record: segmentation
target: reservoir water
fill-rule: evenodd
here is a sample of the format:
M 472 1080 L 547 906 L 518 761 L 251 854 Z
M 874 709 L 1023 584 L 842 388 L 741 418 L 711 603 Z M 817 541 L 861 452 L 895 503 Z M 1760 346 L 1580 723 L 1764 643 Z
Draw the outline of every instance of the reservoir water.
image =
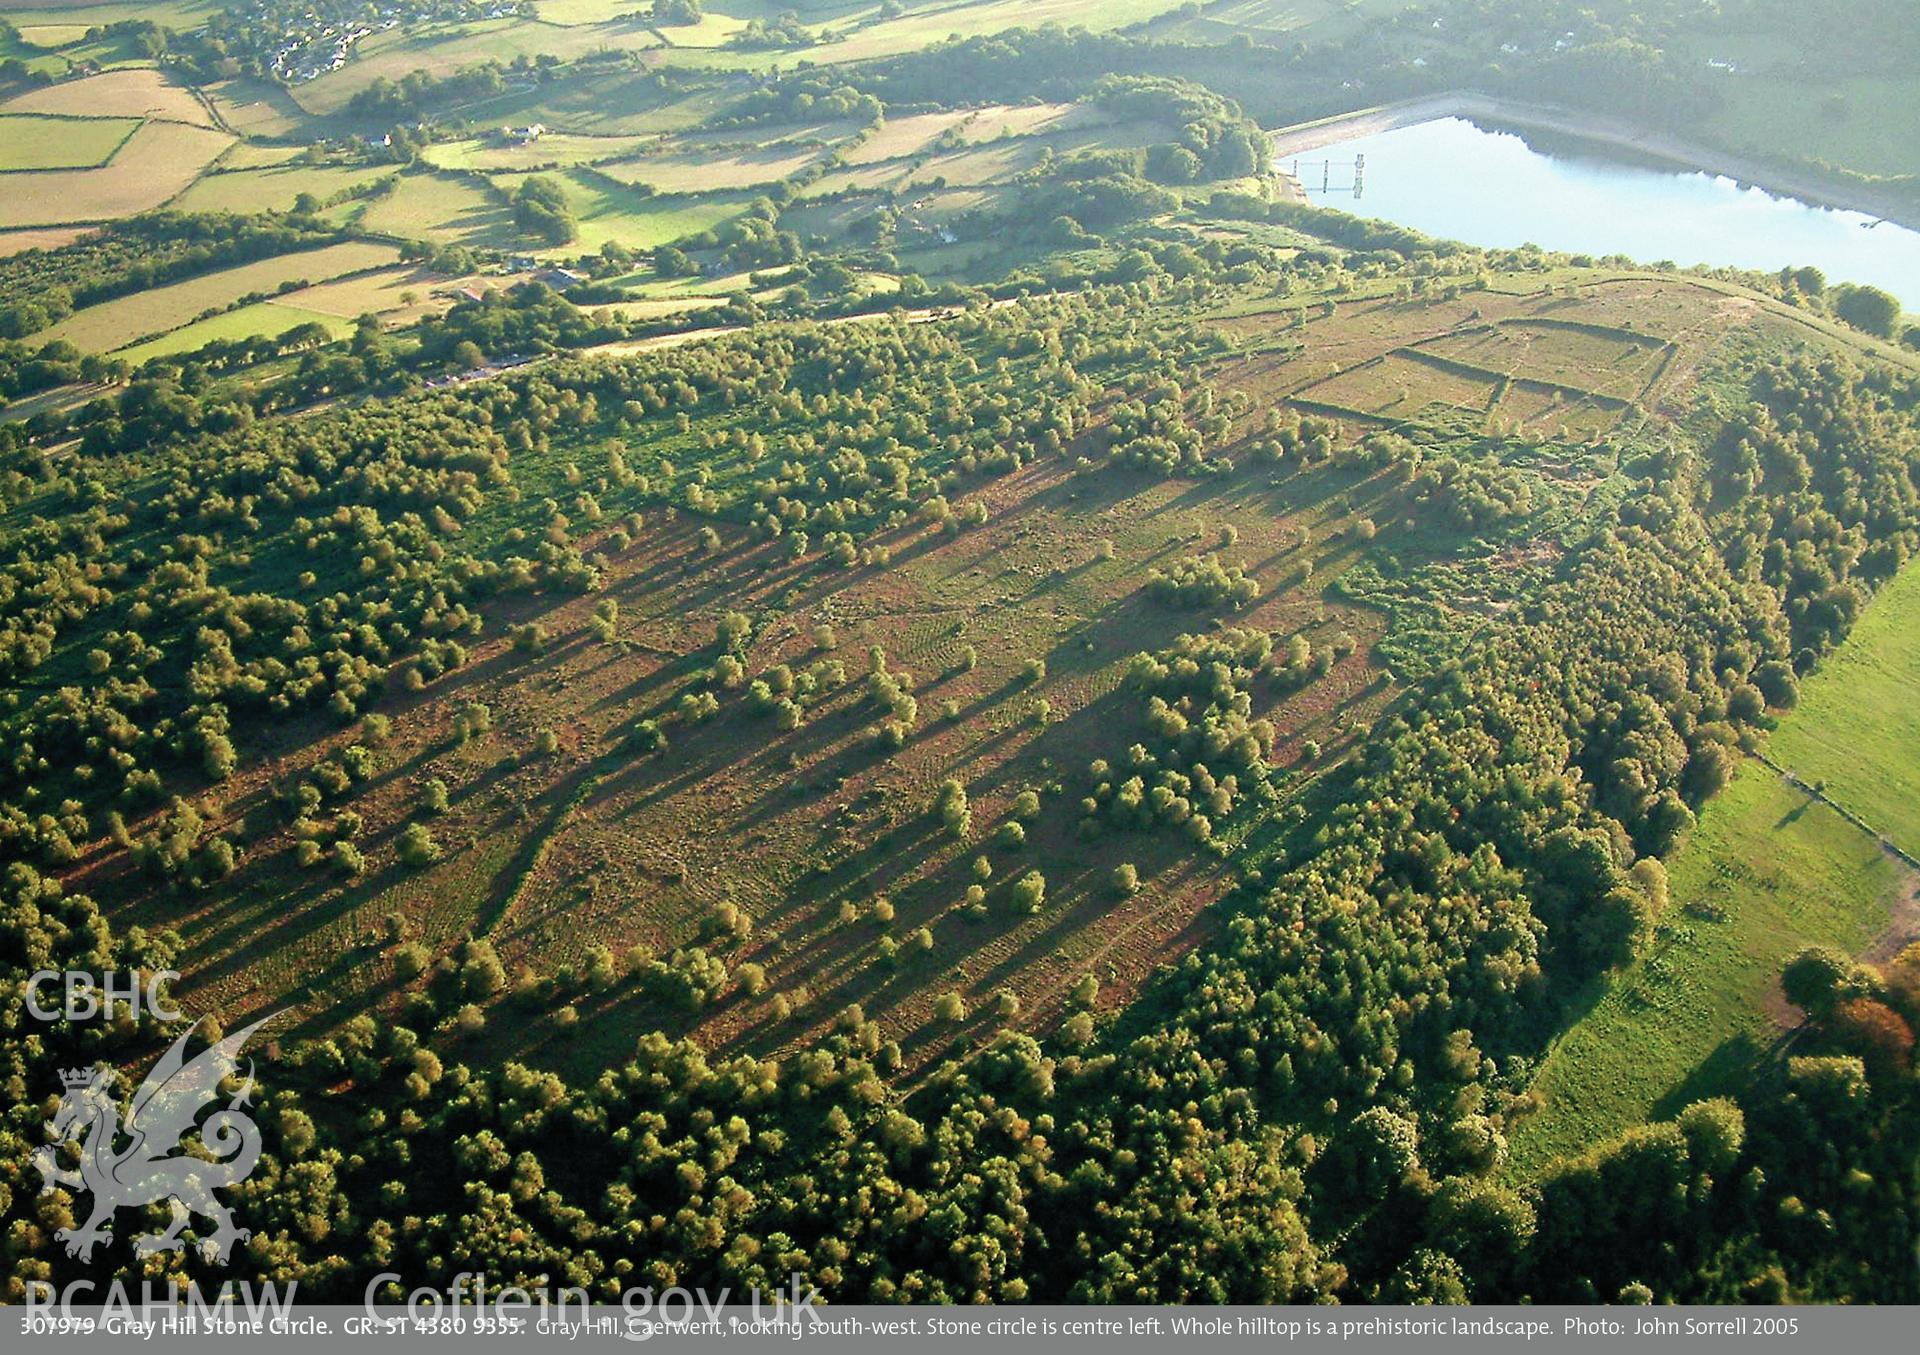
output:
M 1775 271 L 1784 266 L 1814 265 L 1832 282 L 1871 284 L 1895 294 L 1909 311 L 1920 311 L 1920 233 L 1868 215 L 1814 206 L 1704 172 L 1684 172 L 1608 157 L 1604 150 L 1553 139 L 1551 154 L 1536 150 L 1516 134 L 1487 130 L 1464 118 L 1448 117 L 1340 142 L 1318 150 L 1276 159 L 1280 169 L 1295 165 L 1312 201 L 1361 216 L 1389 220 L 1432 235 L 1487 247 L 1514 247 L 1526 243 L 1571 253 L 1626 255 L 1642 263 L 1661 261 Z M 1354 194 L 1352 162 L 1364 155 L 1362 192 Z

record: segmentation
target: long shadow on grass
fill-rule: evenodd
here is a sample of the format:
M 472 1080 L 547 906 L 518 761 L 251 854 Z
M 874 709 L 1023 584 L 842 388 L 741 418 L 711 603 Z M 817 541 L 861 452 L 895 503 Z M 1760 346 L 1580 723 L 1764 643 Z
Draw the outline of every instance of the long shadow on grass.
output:
M 240 975 L 270 955 L 294 947 L 317 932 L 352 914 L 397 878 L 397 871 L 359 877 L 335 891 L 341 880 L 323 867 L 299 872 L 289 864 L 248 880 L 246 887 L 211 908 L 220 915 L 215 927 L 192 940 L 183 955 L 183 971 L 191 973 L 196 985 L 215 985 L 224 979 Z
M 921 927 L 936 928 L 971 881 L 971 851 L 953 844 L 930 814 L 899 825 L 874 840 L 870 846 L 833 864 L 809 891 L 793 891 L 769 919 L 780 923 L 806 907 L 861 893 L 860 903 L 885 893 L 897 907 L 894 921 L 886 926 L 823 924 L 802 938 L 788 938 L 778 951 L 780 965 L 808 976 L 808 983 L 841 984 L 838 974 L 859 982 L 868 953 L 884 934 L 900 941 Z M 934 874 L 908 882 L 904 876 L 919 862 L 943 850 L 955 850 L 952 858 Z M 868 973 L 867 989 L 885 987 L 890 972 Z M 902 955 L 897 971 L 918 966 L 912 955 Z M 888 865 L 896 867 L 889 878 L 886 871 Z
M 1744 1032 L 1722 1041 L 1676 1085 L 1656 1100 L 1649 1113 L 1649 1120 L 1670 1120 L 1691 1103 L 1716 1097 L 1736 1096 L 1748 1089 L 1771 1067 L 1781 1064 L 1786 1051 L 1799 1037 L 1800 1031 L 1782 1032 L 1766 1044 Z
M 205 982 L 246 969 L 269 953 L 291 947 L 353 912 L 406 875 L 403 866 L 352 879 L 336 891 L 341 880 L 324 865 L 305 869 L 294 866 L 291 851 L 284 847 L 224 883 L 202 911 L 209 928 L 194 938 L 187 952 L 197 982 Z M 504 758 L 487 768 L 476 781 L 463 789 L 463 803 L 477 797 L 508 774 L 514 765 Z M 377 851 L 404 830 L 411 818 L 397 818 L 384 833 L 357 840 L 363 851 Z M 543 789 L 527 805 L 532 810 L 565 794 L 578 777 L 579 771 Z

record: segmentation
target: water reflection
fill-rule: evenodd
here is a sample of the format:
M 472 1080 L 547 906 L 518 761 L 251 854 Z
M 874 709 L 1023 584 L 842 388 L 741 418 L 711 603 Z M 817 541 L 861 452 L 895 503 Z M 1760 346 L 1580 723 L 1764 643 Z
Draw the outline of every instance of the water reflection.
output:
M 1297 167 L 1311 198 L 1355 214 L 1398 222 L 1429 234 L 1493 248 L 1533 243 L 1548 249 L 1596 255 L 1624 254 L 1644 263 L 1659 261 L 1767 270 L 1811 264 L 1833 280 L 1872 284 L 1896 294 L 1909 309 L 1920 309 L 1920 233 L 1865 214 L 1817 207 L 1706 173 L 1680 172 L 1615 156 L 1561 139 L 1545 154 L 1515 134 L 1486 130 L 1462 118 L 1445 118 L 1352 140 L 1278 161 L 1281 168 Z

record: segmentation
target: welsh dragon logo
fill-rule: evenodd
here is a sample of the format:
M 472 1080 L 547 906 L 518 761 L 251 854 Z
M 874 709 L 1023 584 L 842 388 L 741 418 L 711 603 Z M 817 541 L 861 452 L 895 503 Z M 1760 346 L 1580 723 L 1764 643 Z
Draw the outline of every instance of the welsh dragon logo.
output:
M 220 1083 L 236 1071 L 242 1047 L 271 1016 L 211 1045 L 189 1061 L 184 1051 L 198 1020 L 158 1059 L 129 1103 L 124 1125 L 112 1090 L 116 1075 L 112 1068 L 62 1070 L 64 1093 L 47 1130 L 51 1142 L 33 1154 L 46 1194 L 60 1186 L 92 1193 L 92 1213 L 83 1226 L 56 1231 L 69 1255 L 86 1262 L 96 1246 L 112 1237 L 107 1226 L 118 1209 L 169 1201 L 173 1217 L 166 1230 L 137 1238 L 132 1245 L 137 1256 L 184 1249 L 183 1231 L 196 1213 L 212 1221 L 215 1231 L 198 1244 L 209 1261 L 224 1263 L 235 1243 L 249 1237 L 213 1192 L 245 1180 L 258 1161 L 262 1142 L 257 1124 L 241 1111 L 254 1084 L 250 1059 L 245 1083 L 197 1130 L 204 1157 L 177 1150 L 203 1109 L 220 1101 Z M 77 1147 L 77 1170 L 62 1167 L 62 1149 Z

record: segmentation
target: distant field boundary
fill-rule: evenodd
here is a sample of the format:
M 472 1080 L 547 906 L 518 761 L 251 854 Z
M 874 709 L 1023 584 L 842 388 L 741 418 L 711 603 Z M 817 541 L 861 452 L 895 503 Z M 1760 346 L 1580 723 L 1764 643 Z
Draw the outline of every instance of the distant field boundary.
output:
M 1818 206 L 1868 213 L 1912 229 L 1920 229 L 1920 207 L 1912 193 L 1875 181 L 1857 181 L 1779 165 L 1731 150 L 1634 125 L 1602 115 L 1553 106 L 1531 104 L 1469 90 L 1459 90 L 1357 110 L 1274 130 L 1268 134 L 1276 159 L 1307 153 L 1349 140 L 1449 117 L 1462 117 L 1501 128 L 1550 132 L 1660 161 L 1675 168 L 1719 175 Z

